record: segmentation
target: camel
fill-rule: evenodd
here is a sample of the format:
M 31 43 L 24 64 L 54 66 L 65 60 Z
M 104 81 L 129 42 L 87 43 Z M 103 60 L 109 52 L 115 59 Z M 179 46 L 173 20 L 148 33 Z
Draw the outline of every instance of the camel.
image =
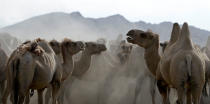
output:
M 119 74 L 123 75 L 122 74 L 122 70 L 125 74 L 126 72 L 126 76 L 129 76 L 127 75 L 131 73 L 128 73 L 128 70 L 123 70 L 127 65 L 133 48 L 131 44 L 127 43 L 126 40 L 116 40 L 111 42 L 113 43 L 109 46 L 112 46 L 112 49 L 115 49 L 114 54 L 109 57 L 116 57 L 112 59 L 116 59 L 116 61 L 114 60 L 109 63 L 113 64 L 111 65 L 111 69 L 109 73 L 104 80 L 104 82 L 101 87 L 100 90 L 98 99 L 99 103 L 104 103 L 104 104 L 108 103 L 108 97 L 107 99 L 108 94 L 111 94 L 109 93 L 113 91 L 109 91 L 108 89 L 112 89 L 110 87 L 112 86 L 114 78 L 115 80 L 117 75 L 119 78 Z M 110 51 L 109 53 L 111 53 Z
M 192 42 L 190 38 L 190 35 L 187 22 L 186 24 L 185 22 L 182 28 L 181 33 L 178 37 L 178 39 L 171 44 L 169 41 L 170 46 L 167 46 L 162 58 L 160 56 L 158 52 L 159 44 L 159 35 L 155 34 L 151 32 L 145 32 L 141 30 L 131 30 L 127 33 L 128 39 L 127 37 L 128 42 L 139 45 L 140 46 L 144 48 L 145 48 L 145 58 L 147 65 L 150 70 L 154 71 L 153 73 L 155 76 L 155 70 L 160 70 L 156 72 L 162 75 L 162 79 L 156 79 L 159 81 L 163 81 L 166 83 L 157 83 L 160 92 L 163 97 L 164 101 L 164 103 L 166 103 L 167 97 L 167 88 L 172 87 L 177 89 L 178 95 L 178 99 L 177 103 L 181 104 L 184 103 L 184 95 L 187 90 L 187 104 L 191 104 L 192 99 L 190 98 L 194 98 L 193 99 L 194 104 L 199 104 L 200 102 L 200 98 L 202 90 L 205 80 L 204 62 L 200 55 L 199 51 L 195 48 L 194 47 Z M 168 58 L 168 57 L 165 56 L 170 53 L 173 57 Z M 171 61 L 167 63 L 167 58 Z M 151 60 L 151 56 L 152 58 L 154 60 Z M 166 61 L 165 63 L 163 62 Z M 171 49 L 171 53 L 170 50 Z
M 121 42 L 119 46 L 120 50 L 118 54 L 117 52 L 118 59 L 119 57 L 120 62 L 122 65 L 126 63 L 129 58 L 130 55 L 132 50 L 132 45 L 129 44 L 124 41 L 126 40 L 121 41 Z
M 160 69 L 156 69 L 159 63 L 160 57 L 159 52 L 158 54 L 159 49 L 159 45 L 156 44 L 159 43 L 159 37 L 156 36 L 156 39 L 154 39 L 155 41 L 154 40 L 153 44 L 151 43 L 149 43 L 153 45 L 153 48 L 155 49 L 150 49 L 145 50 L 144 56 L 146 61 L 146 66 L 147 64 L 148 68 L 152 75 L 148 75 L 152 78 L 150 78 L 152 82 L 155 82 L 153 83 L 152 83 L 151 87 L 152 103 L 155 104 L 155 86 L 152 86 L 156 84 L 156 81 L 152 79 L 156 79 L 158 78 L 155 78 L 160 76 L 161 79 L 161 76 L 159 70 Z M 179 31 L 179 25 L 176 23 L 174 23 L 171 35 L 170 44 L 171 45 L 178 39 L 179 33 L 178 35 Z M 140 86 L 137 86 L 136 88 L 135 95 L 134 104 L 136 104 L 137 95 L 140 91 Z M 151 53 L 152 55 L 152 50 L 154 50 L 154 52 L 155 54 L 151 56 L 155 58 L 155 64 L 152 64 L 152 60 L 150 58 Z M 164 44 L 159 44 L 165 46 L 165 47 L 162 48 L 162 50 L 165 50 L 166 46 L 166 45 Z M 144 31 L 139 30 L 139 34 L 142 33 L 144 33 Z M 129 41 L 128 39 L 130 38 L 129 35 L 127 39 L 129 43 Z M 141 82 L 140 78 L 138 82 L 140 82 L 141 84 Z M 145 48 L 146 47 L 140 46 L 141 47 Z M 131 44 L 133 42 L 131 41 L 130 41 Z M 167 43 L 168 46 L 168 42 L 164 42 Z M 150 54 L 148 54 L 149 52 Z
M 203 47 L 201 50 L 204 55 L 205 61 L 206 65 L 205 63 L 206 67 L 206 71 L 205 75 L 206 77 L 206 81 L 204 86 L 203 95 L 205 96 L 209 96 L 209 93 L 207 89 L 207 85 L 209 85 L 210 77 L 210 62 L 209 58 L 210 58 L 208 54 L 209 54 L 210 51 L 209 50 L 207 47 Z
M 202 58 L 205 60 L 205 86 L 204 84 L 203 94 L 204 96 L 208 96 L 207 87 L 208 82 L 209 84 L 210 74 L 210 62 L 209 58 L 207 54 L 209 50 L 208 49 L 207 47 L 203 47 L 202 50 L 199 45 L 195 45 L 195 48 L 199 50 L 201 50 L 202 55 L 201 53 Z M 162 43 L 160 43 L 160 45 L 163 49 L 163 53 L 165 50 L 165 48 L 168 44 L 167 40 L 166 42 Z
M 5 75 L 6 71 L 6 63 L 8 59 L 8 57 L 4 50 L 1 48 L 1 44 L 0 47 L 0 92 L 1 96 L 0 99 L 2 97 L 4 89 L 5 89 L 6 77 L 6 73 Z
M 38 91 L 38 99 L 40 104 L 43 102 L 42 95 L 44 88 L 48 87 L 50 84 L 52 87 L 53 104 L 55 104 L 56 103 L 57 93 L 59 89 L 61 80 L 62 80 L 63 76 L 65 76 L 62 72 L 61 68 L 61 64 L 57 58 L 53 50 L 50 46 L 45 40 L 38 39 L 34 41 L 36 42 L 29 42 L 25 43 L 30 45 L 27 46 L 24 44 L 14 51 L 9 60 L 7 65 L 8 67 L 8 74 L 10 83 L 8 83 L 8 86 L 15 85 L 19 84 L 18 85 L 17 90 L 18 88 L 18 93 L 16 89 L 14 92 L 14 103 L 23 103 L 24 99 L 26 95 L 29 95 L 29 89 L 37 89 Z M 82 42 L 74 42 L 68 39 L 66 39 L 62 42 L 63 48 L 63 50 L 67 51 L 69 53 L 76 53 L 83 49 L 81 48 L 83 47 Z M 17 74 L 15 78 L 14 82 L 12 82 L 12 72 L 13 74 L 15 73 L 10 71 L 13 69 L 18 67 L 10 67 L 14 65 L 14 66 L 19 65 L 18 69 L 22 69 L 21 71 L 23 70 L 23 72 L 19 72 L 15 74 Z M 9 90 L 12 90 L 12 87 L 9 87 L 5 92 L 4 94 L 3 103 L 6 104 L 6 100 L 9 93 Z M 21 75 L 21 74 L 26 76 L 28 81 L 21 82 L 23 81 L 20 81 L 25 79 L 17 77 Z M 24 70 L 24 69 L 28 69 L 27 68 L 32 70 Z M 22 87 L 26 88 L 28 89 L 23 89 Z M 67 56 L 64 57 L 68 57 L 68 54 Z M 73 49 L 75 50 L 70 50 Z M 28 73 L 25 75 L 24 74 Z
M 74 65 L 73 72 L 72 72 L 72 76 L 70 76 L 69 77 L 66 81 L 65 80 L 62 86 L 63 87 L 60 93 L 62 95 L 60 95 L 58 100 L 60 104 L 61 104 L 65 103 L 62 101 L 64 101 L 65 87 L 70 86 L 71 86 L 72 82 L 72 77 L 73 76 L 80 79 L 87 71 L 89 69 L 91 60 L 91 56 L 96 54 L 100 54 L 102 52 L 106 50 L 106 48 L 104 44 L 98 44 L 94 42 L 86 42 L 85 45 L 85 49 L 82 53 L 81 59 L 80 60 L 75 62 Z M 46 101 L 45 99 L 46 103 L 47 104 L 49 103 L 50 95 L 49 97 L 50 90 L 48 90 L 46 96 L 45 94 Z M 58 45 L 53 46 L 51 45 L 53 47 L 57 46 L 57 50 L 58 49 Z M 55 49 L 54 47 L 53 49 Z
M 49 85 L 53 78 L 54 76 L 54 78 L 58 77 L 59 74 L 54 74 L 56 70 L 55 70 L 57 66 L 55 59 L 55 55 L 52 49 L 51 49 L 46 41 L 39 39 L 37 39 L 33 42 L 26 42 L 24 43 L 15 50 L 10 57 L 8 62 L 7 65 L 7 88 L 2 99 L 3 103 L 6 104 L 6 100 L 11 90 L 12 91 L 13 101 L 14 104 L 22 104 L 24 101 L 25 96 L 29 94 L 29 89 L 38 89 L 39 94 L 41 95 L 42 92 L 45 87 Z M 42 100 L 41 96 L 38 101 L 40 102 Z M 53 96 L 55 97 L 56 92 Z M 58 87 L 60 86 L 55 86 Z
M 202 93 L 204 97 L 210 96 L 209 95 L 209 94 L 207 90 L 207 86 L 209 82 L 210 76 L 210 62 L 209 58 L 206 53 L 207 49 L 207 47 L 203 47 L 201 50 L 202 54 L 201 54 L 203 59 L 205 60 L 205 82 L 203 90 L 203 93 Z M 161 46 L 163 50 L 162 51 L 164 52 L 166 47 L 168 44 L 168 42 L 166 41 L 162 43 L 160 43 L 160 47 Z M 195 45 L 195 49 L 196 47 L 199 51 L 200 47 L 197 45 Z

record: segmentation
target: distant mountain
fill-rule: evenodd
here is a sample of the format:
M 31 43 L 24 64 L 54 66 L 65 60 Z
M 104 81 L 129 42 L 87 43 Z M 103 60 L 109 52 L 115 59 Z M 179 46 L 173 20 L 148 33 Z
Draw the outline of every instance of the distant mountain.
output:
M 0 33 L 0 46 L 7 54 L 7 55 L 11 54 L 11 53 L 15 48 L 16 50 L 16 47 L 22 42 L 19 40 L 15 37 L 14 37 L 7 33 Z
M 169 22 L 163 22 L 158 24 L 154 24 L 148 23 L 142 21 L 136 22 L 131 22 L 129 21 L 121 15 L 118 14 L 102 18 L 89 18 L 82 16 L 79 12 L 75 12 L 68 14 L 69 13 L 55 12 L 57 13 L 52 13 L 34 17 L 18 23 L 10 26 L 5 27 L 0 29 L 0 32 L 7 32 L 21 39 L 32 39 L 37 37 L 41 37 L 49 39 L 61 39 L 65 37 L 69 37 L 75 40 L 81 39 L 79 40 L 94 40 L 102 37 L 110 39 L 115 39 L 119 34 L 123 34 L 125 37 L 125 35 L 128 31 L 129 30 L 134 28 L 141 29 L 145 30 L 150 29 L 154 32 L 159 34 L 160 36 L 160 40 L 168 40 L 170 35 L 173 23 Z M 210 32 L 205 30 L 200 29 L 193 26 L 190 26 L 190 30 L 192 35 L 192 39 L 196 42 L 195 43 L 202 45 L 205 45 L 208 37 L 210 34 Z

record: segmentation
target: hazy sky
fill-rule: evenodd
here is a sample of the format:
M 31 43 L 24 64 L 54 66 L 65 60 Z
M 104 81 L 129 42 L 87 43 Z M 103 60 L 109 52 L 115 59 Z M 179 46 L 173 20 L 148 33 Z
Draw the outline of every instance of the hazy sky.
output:
M 210 30 L 210 0 L 0 0 L 0 27 L 13 24 L 28 18 L 39 15 L 52 12 L 63 12 L 70 13 L 74 11 L 79 11 L 86 17 L 93 17 L 95 18 L 108 16 L 114 14 L 120 14 L 126 17 L 129 21 L 137 21 L 142 20 L 148 22 L 154 23 L 158 23 L 164 21 L 169 21 L 182 23 L 183 21 L 187 21 L 190 25 L 194 25 L 201 28 Z

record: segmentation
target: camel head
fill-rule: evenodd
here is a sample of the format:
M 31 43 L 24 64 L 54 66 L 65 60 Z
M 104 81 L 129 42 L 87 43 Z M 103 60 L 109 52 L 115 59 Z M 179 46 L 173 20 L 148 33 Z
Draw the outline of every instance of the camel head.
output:
M 127 34 L 128 38 L 127 36 L 127 41 L 130 43 L 139 45 L 141 47 L 145 48 L 145 49 L 150 47 L 154 45 L 158 45 L 159 47 L 159 37 L 158 35 L 148 31 L 147 32 L 141 31 L 143 30 L 139 30 L 135 29 L 137 30 L 130 30 Z
M 53 50 L 54 50 L 55 54 L 60 54 L 61 52 L 61 44 L 56 40 L 51 40 L 49 43 Z
M 123 53 L 125 53 L 130 54 L 132 50 L 132 45 L 131 45 L 125 42 L 127 41 L 123 40 L 122 40 L 120 44 L 120 48 Z
M 160 43 L 160 45 L 162 48 L 162 52 L 164 52 L 169 42 L 168 41 L 164 41 L 166 42 Z
M 66 51 L 66 52 L 71 54 L 72 55 L 73 55 L 83 50 L 84 50 L 85 46 L 85 44 L 81 41 L 73 41 L 69 39 L 65 38 L 61 44 L 61 48 L 63 52 Z
M 124 39 L 122 42 L 121 40 L 120 47 L 120 53 L 119 51 L 118 56 L 121 62 L 121 64 L 123 64 L 128 60 L 132 50 L 132 45 L 131 45 L 127 43 L 126 42 Z
M 92 55 L 95 54 L 99 54 L 104 51 L 106 50 L 106 46 L 103 44 L 101 44 L 93 42 L 87 42 L 86 41 L 85 46 L 86 44 L 85 51 Z

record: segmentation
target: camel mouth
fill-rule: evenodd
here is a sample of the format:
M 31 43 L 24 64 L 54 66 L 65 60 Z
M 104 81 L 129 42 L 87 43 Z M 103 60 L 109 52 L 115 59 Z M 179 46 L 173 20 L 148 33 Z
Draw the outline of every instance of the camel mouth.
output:
M 133 43 L 134 41 L 134 39 L 132 37 L 128 36 L 127 39 L 128 42 Z

